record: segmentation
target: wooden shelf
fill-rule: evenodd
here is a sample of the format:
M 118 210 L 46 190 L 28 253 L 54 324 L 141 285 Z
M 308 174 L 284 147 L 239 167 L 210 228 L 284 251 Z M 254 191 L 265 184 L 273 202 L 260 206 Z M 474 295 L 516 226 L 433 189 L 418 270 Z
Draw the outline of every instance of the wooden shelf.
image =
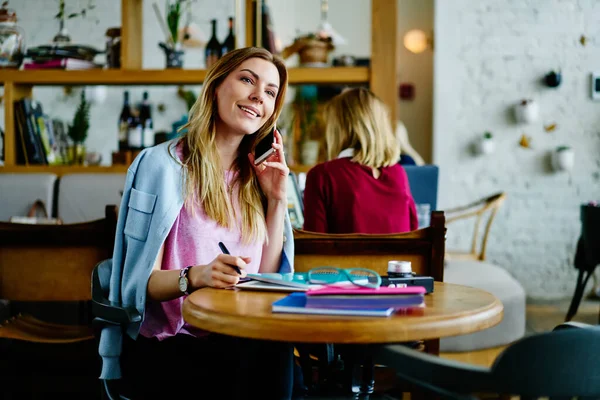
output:
M 0 83 L 3 87 L 5 136 L 4 140 L 5 166 L 0 167 L 0 173 L 34 173 L 47 172 L 62 175 L 68 173 L 96 173 L 127 172 L 127 165 L 117 165 L 108 167 L 92 166 L 46 166 L 38 165 L 30 166 L 16 165 L 18 139 L 16 131 L 14 102 L 24 98 L 31 98 L 35 86 L 75 86 L 98 85 L 133 86 L 164 85 L 201 85 L 206 78 L 207 70 L 199 69 L 142 70 L 143 12 L 143 0 L 120 0 L 122 33 L 121 62 L 122 69 L 104 69 L 77 71 L 49 70 L 30 70 L 24 71 L 5 69 L 0 69 Z M 397 0 L 371 0 L 371 50 L 369 67 L 288 68 L 290 85 L 304 84 L 327 85 L 360 84 L 368 84 L 371 90 L 386 103 L 390 111 L 390 119 L 395 125 L 397 100 Z M 312 166 L 296 165 L 289 168 L 296 172 L 307 172 Z M 256 5 L 253 0 L 245 0 L 246 11 L 253 10 Z M 248 33 L 252 31 L 252 12 L 247 12 Z M 247 41 L 239 46 L 252 45 L 251 35 L 247 35 Z M 236 4 L 241 4 L 241 0 L 236 0 Z M 236 13 L 241 8 L 236 6 Z
M 126 173 L 128 166 L 124 165 L 100 166 L 81 166 L 59 165 L 55 166 L 43 165 L 30 165 L 26 166 L 22 165 L 16 165 L 12 166 L 0 166 L 0 173 L 53 173 L 59 176 L 69 173 Z M 314 165 L 303 165 L 297 164 L 289 167 L 290 170 L 296 173 L 304 172 L 305 173 L 309 171 Z
M 57 166 L 41 165 L 30 165 L 26 166 L 22 165 L 16 165 L 14 166 L 0 166 L 0 173 L 53 173 L 59 176 L 72 173 L 126 173 L 128 166 L 124 165 L 102 166 L 79 166 L 61 165 Z
M 29 70 L 25 71 L 3 70 L 0 75 L 0 79 L 4 82 L 12 82 L 19 85 L 82 85 L 86 84 L 119 85 L 173 85 L 184 84 L 188 85 L 201 84 L 206 75 L 207 70 L 133 70 L 101 69 L 99 70 L 67 71 L 61 70 Z M 332 67 L 330 68 L 289 68 L 289 75 L 290 84 L 314 83 L 319 84 L 355 83 L 367 83 L 369 79 L 369 67 Z
M 293 172 L 297 174 L 303 172 L 303 173 L 307 173 L 314 165 L 308 165 L 296 164 L 288 167 Z

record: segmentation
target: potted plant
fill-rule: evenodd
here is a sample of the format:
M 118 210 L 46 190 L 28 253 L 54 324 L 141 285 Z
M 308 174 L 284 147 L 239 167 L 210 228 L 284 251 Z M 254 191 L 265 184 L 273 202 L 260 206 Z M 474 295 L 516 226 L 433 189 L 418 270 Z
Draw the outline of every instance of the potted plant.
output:
M 294 124 L 300 132 L 300 139 L 298 143 L 299 147 L 299 159 L 301 164 L 306 165 L 313 165 L 317 163 L 319 157 L 320 141 L 313 139 L 313 135 L 319 131 L 318 108 L 318 102 L 316 94 L 316 88 L 311 85 L 304 85 L 299 88 L 294 101 L 294 118 L 297 122 Z
M 538 119 L 539 109 L 537 102 L 531 99 L 524 99 L 514 107 L 516 121 L 519 123 L 533 123 Z
M 482 154 L 489 154 L 493 152 L 495 148 L 495 144 L 492 133 L 488 131 L 486 131 L 482 136 L 479 141 L 479 153 Z
M 86 101 L 85 95 L 85 91 L 81 90 L 81 95 L 80 102 L 74 115 L 72 124 L 68 125 L 67 135 L 71 140 L 73 145 L 72 145 L 70 153 L 70 160 L 71 164 L 82 164 L 85 157 L 85 150 L 84 143 L 87 137 L 90 125 L 90 103 Z
M 574 164 L 574 151 L 570 147 L 565 145 L 561 145 L 556 148 L 552 154 L 551 160 L 553 168 L 557 171 L 570 171 Z
M 183 62 L 184 50 L 183 52 L 179 33 L 181 24 L 180 23 L 184 13 L 184 7 L 189 5 L 190 0 L 166 0 L 166 16 L 165 21 L 161 20 L 162 17 L 159 17 L 159 21 L 166 35 L 166 42 L 159 42 L 159 47 L 165 52 L 167 68 L 183 68 Z M 155 9 L 157 15 L 160 13 L 156 7 Z
M 298 37 L 294 40 L 293 44 L 285 48 L 282 52 L 282 57 L 285 59 L 296 53 L 299 55 L 301 65 L 306 66 L 326 65 L 328 60 L 328 55 L 334 48 L 332 37 L 328 36 L 322 36 L 313 33 Z
M 52 40 L 56 44 L 66 44 L 70 43 L 71 39 L 66 28 L 65 24 L 65 20 L 81 16 L 85 18 L 88 10 L 92 10 L 96 7 L 91 0 L 88 6 L 81 9 L 81 10 L 67 14 L 65 10 L 65 0 L 59 0 L 59 12 L 53 17 L 59 21 L 59 31 Z

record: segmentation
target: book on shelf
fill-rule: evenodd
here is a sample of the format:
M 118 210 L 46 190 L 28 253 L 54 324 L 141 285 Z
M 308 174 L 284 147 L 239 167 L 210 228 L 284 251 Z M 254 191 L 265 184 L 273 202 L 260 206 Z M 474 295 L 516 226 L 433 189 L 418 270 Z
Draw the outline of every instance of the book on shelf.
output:
M 17 164 L 24 165 L 45 165 L 54 164 L 56 160 L 56 148 L 57 144 L 52 123 L 48 115 L 44 114 L 41 103 L 28 98 L 24 98 L 14 102 L 14 113 L 16 136 Z
M 276 301 L 272 305 L 272 313 L 279 313 L 305 314 L 322 315 L 347 316 L 376 317 L 387 317 L 393 314 L 395 310 L 393 307 L 345 308 L 341 308 L 311 307 L 307 305 L 307 297 L 306 293 L 292 293 L 281 299 Z
M 73 58 L 57 58 L 43 61 L 31 62 L 25 62 L 23 65 L 24 70 L 54 69 L 75 70 L 83 70 L 100 68 L 101 66 L 97 64 L 92 61 L 84 60 Z

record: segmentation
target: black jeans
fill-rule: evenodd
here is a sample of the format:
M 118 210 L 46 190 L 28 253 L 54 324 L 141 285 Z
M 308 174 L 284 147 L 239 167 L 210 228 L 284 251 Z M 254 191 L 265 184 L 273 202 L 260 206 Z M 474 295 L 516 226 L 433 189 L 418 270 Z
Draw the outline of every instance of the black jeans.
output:
M 268 399 L 290 399 L 292 394 L 293 378 L 293 346 L 288 343 L 246 339 L 215 334 L 211 334 L 203 338 L 198 338 L 187 335 L 179 335 L 160 341 L 139 336 L 135 341 L 125 335 L 121 360 L 124 388 L 124 392 L 134 399 L 201 398 L 203 394 L 212 392 L 229 399 L 255 398 Z

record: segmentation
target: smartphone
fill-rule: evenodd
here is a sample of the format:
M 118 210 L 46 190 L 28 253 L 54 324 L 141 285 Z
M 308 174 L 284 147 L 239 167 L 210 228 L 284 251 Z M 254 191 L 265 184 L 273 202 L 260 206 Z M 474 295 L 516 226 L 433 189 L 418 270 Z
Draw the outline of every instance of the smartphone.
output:
M 275 125 L 266 136 L 256 145 L 254 153 L 255 159 L 254 163 L 256 166 L 260 164 L 264 161 L 271 155 L 276 151 L 272 146 L 275 141 L 274 133 Z

